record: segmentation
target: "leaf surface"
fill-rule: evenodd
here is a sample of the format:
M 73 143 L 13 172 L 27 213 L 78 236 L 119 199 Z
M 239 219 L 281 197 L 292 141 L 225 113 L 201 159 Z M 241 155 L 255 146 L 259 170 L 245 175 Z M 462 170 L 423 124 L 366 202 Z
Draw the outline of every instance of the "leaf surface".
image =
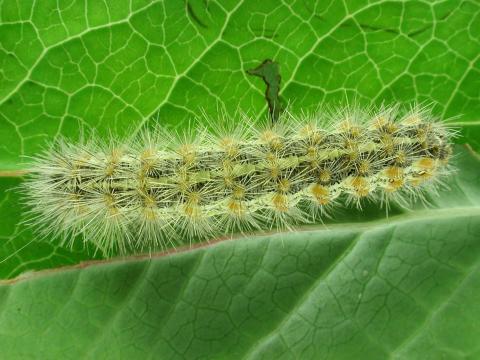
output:
M 479 159 L 461 151 L 461 172 L 450 185 L 451 191 L 438 198 L 434 208 L 413 211 L 386 219 L 312 227 L 289 233 L 243 237 L 172 255 L 122 261 L 98 262 L 50 272 L 27 274 L 22 278 L 5 282 L 0 287 L 0 346 L 5 357 L 102 358 L 276 358 L 351 358 L 352 354 L 368 359 L 401 358 L 456 358 L 479 355 L 480 277 L 480 193 L 477 186 L 480 180 Z
M 95 131 L 100 137 L 124 136 L 158 124 L 183 130 L 190 119 L 204 112 L 214 119 L 220 113 L 232 116 L 240 110 L 259 120 L 268 113 L 263 80 L 248 73 L 270 58 L 280 65 L 280 97 L 294 113 L 349 100 L 364 105 L 432 103 L 434 113 L 460 129 L 459 141 L 480 150 L 480 3 L 473 1 L 448 0 L 439 2 L 409 1 L 220 1 L 71 1 L 4 1 L 0 3 L 0 262 L 0 278 L 7 279 L 24 273 L 24 279 L 5 281 L 0 287 L 0 349 L 6 358 L 30 357 L 57 358 L 99 357 L 116 358 L 149 357 L 160 358 L 347 358 L 360 354 L 366 358 L 474 358 L 480 356 L 479 302 L 480 173 L 478 156 L 460 148 L 456 150 L 458 173 L 449 180 L 451 191 L 442 191 L 428 210 L 420 207 L 409 213 L 397 210 L 386 220 L 383 210 L 368 206 L 363 212 L 347 210 L 326 227 L 318 225 L 293 233 L 244 237 L 170 255 L 61 268 L 101 256 L 81 247 L 65 249 L 53 241 L 37 241 L 22 221 L 25 208 L 16 189 L 21 183 L 20 171 L 28 170 L 28 158 L 60 135 L 75 141 L 81 132 Z M 50 273 L 28 274 L 39 269 L 56 269 Z

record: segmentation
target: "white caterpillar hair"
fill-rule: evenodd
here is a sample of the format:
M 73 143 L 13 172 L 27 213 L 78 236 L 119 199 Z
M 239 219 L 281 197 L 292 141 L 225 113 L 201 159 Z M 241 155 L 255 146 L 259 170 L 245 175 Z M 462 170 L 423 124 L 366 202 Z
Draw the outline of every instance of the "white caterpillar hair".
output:
M 401 112 L 398 107 L 383 107 L 376 111 L 351 108 L 298 117 L 286 114 L 275 124 L 253 125 L 249 120 L 199 127 L 187 136 L 160 129 L 145 132 L 129 141 L 102 142 L 97 139 L 72 144 L 62 139 L 34 159 L 32 171 L 24 185 L 27 202 L 31 209 L 29 221 L 44 236 L 61 236 L 64 242 L 72 242 L 78 235 L 107 254 L 132 252 L 164 247 L 176 243 L 247 231 L 277 228 L 290 228 L 293 224 L 320 221 L 333 207 L 352 204 L 360 206 L 365 199 L 384 204 L 392 200 L 404 206 L 424 196 L 424 191 L 436 187 L 449 171 L 452 131 L 432 116 L 428 109 L 417 107 Z

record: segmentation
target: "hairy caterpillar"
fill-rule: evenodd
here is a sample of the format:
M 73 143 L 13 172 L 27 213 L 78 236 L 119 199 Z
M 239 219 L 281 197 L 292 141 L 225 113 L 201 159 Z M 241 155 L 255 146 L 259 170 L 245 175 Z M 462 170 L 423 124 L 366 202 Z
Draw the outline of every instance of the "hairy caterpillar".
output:
M 286 114 L 275 124 L 257 126 L 245 119 L 239 124 L 210 124 L 210 130 L 203 128 L 182 137 L 162 129 L 145 133 L 129 141 L 104 143 L 92 140 L 76 144 L 60 141 L 35 159 L 32 171 L 24 186 L 28 204 L 31 208 L 31 223 L 45 235 L 61 235 L 65 242 L 71 242 L 78 234 L 107 254 L 160 247 L 181 240 L 272 228 L 289 228 L 292 224 L 318 221 L 336 206 L 354 204 L 358 206 L 366 199 L 384 204 L 392 200 L 406 206 L 413 200 L 423 197 L 425 191 L 437 185 L 448 172 L 452 132 L 432 116 L 428 110 L 416 107 L 402 112 L 395 106 L 374 111 L 353 108 L 300 117 Z

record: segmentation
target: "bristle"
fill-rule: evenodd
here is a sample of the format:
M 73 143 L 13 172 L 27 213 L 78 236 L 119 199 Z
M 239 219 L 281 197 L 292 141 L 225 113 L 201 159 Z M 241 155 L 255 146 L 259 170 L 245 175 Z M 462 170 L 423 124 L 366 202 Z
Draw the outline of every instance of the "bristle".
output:
M 385 207 L 392 200 L 405 207 L 415 200 L 425 201 L 425 189 L 435 189 L 449 171 L 451 131 L 433 118 L 425 109 L 415 108 L 402 114 L 397 106 L 373 112 L 356 109 L 343 109 L 314 116 L 295 117 L 288 113 L 274 125 L 265 124 L 258 126 L 243 120 L 241 125 L 209 123 L 210 132 L 201 126 L 180 135 L 161 129 L 143 132 L 139 137 L 122 143 L 113 141 L 103 145 L 95 140 L 78 144 L 61 141 L 38 157 L 33 165 L 33 172 L 25 184 L 27 202 L 31 207 L 31 221 L 44 236 L 61 235 L 69 245 L 78 234 L 107 254 L 122 253 L 163 248 L 173 244 L 241 232 L 277 228 L 291 229 L 294 224 L 321 221 L 336 207 L 353 205 L 360 208 L 365 201 L 374 201 Z

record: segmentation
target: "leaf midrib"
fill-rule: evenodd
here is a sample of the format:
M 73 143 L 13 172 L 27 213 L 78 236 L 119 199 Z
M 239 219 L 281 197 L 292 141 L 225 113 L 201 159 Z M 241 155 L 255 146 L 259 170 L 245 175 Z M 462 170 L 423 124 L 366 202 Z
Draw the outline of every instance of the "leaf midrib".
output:
M 210 248 L 226 241 L 240 241 L 243 239 L 253 240 L 268 237 L 286 235 L 294 233 L 314 233 L 330 232 L 336 230 L 354 230 L 362 233 L 374 229 L 379 229 L 383 227 L 408 223 L 422 222 L 431 219 L 447 219 L 451 220 L 461 218 L 480 216 L 480 205 L 465 207 L 455 207 L 412 211 L 391 217 L 387 217 L 367 222 L 355 222 L 321 225 L 308 225 L 296 228 L 292 231 L 286 232 L 275 232 L 246 235 L 238 235 L 234 237 L 227 237 L 215 239 L 207 242 L 201 243 L 196 246 L 188 246 L 169 250 L 169 251 L 150 254 L 138 255 L 133 255 L 128 257 L 96 260 L 58 268 L 29 272 L 11 279 L 0 280 L 0 286 L 12 285 L 16 283 L 67 271 L 71 271 L 94 266 L 101 266 L 123 262 L 138 261 L 160 258 L 166 256 L 180 254 L 188 251 L 201 250 L 205 248 Z

